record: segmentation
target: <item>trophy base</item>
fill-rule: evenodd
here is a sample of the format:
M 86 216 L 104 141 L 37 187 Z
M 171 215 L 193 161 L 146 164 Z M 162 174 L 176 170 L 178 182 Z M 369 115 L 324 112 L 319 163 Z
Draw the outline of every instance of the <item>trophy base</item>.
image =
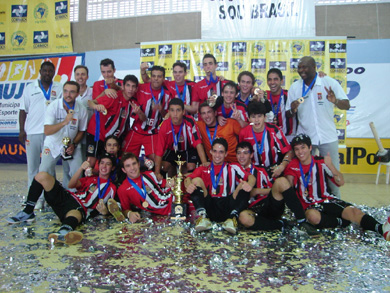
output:
M 184 220 L 186 219 L 187 211 L 187 205 L 182 203 L 178 204 L 176 203 L 172 203 L 171 218 L 171 219 L 180 220 Z
M 62 151 L 61 154 L 62 161 L 63 159 L 64 161 L 73 159 L 73 155 L 70 155 L 66 154 L 66 151 L 68 147 L 66 146 L 64 146 Z

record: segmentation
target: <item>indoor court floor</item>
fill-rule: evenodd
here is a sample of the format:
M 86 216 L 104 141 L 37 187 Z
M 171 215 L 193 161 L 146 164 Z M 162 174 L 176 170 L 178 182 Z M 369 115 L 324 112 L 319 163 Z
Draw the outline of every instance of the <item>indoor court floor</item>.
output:
M 161 217 L 152 219 L 147 217 L 137 224 L 119 223 L 112 218 L 99 217 L 89 221 L 79 228 L 85 235 L 81 243 L 72 246 L 62 245 L 52 246 L 47 239 L 47 234 L 58 229 L 59 221 L 49 207 L 36 212 L 36 221 L 30 224 L 9 225 L 4 218 L 15 214 L 20 210 L 27 191 L 27 178 L 26 165 L 0 164 L 0 190 L 1 216 L 0 227 L 0 292 L 293 292 L 311 292 L 315 291 L 334 292 L 390 292 L 390 243 L 372 232 L 364 232 L 353 224 L 346 229 L 324 230 L 320 238 L 312 239 L 295 228 L 282 232 L 252 232 L 241 230 L 235 237 L 224 232 L 219 224 L 214 224 L 212 231 L 196 234 L 191 221 L 177 222 Z M 378 186 L 375 182 L 376 175 L 347 175 L 345 186 L 341 189 L 342 199 L 355 204 L 382 222 L 390 215 L 390 185 L 385 185 L 385 177 L 382 173 Z M 57 174 L 61 179 L 61 167 L 57 167 Z

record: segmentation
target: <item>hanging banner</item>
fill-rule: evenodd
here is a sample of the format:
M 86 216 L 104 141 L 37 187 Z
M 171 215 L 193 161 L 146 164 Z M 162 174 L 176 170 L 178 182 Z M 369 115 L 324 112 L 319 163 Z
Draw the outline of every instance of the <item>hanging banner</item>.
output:
M 165 67 L 167 79 L 172 79 L 172 66 L 177 60 L 186 63 L 188 69 L 187 78 L 198 81 L 206 77 L 202 65 L 202 58 L 207 53 L 213 54 L 216 58 L 218 64 L 217 75 L 236 82 L 239 73 L 246 70 L 252 72 L 256 79 L 256 86 L 264 90 L 268 90 L 266 75 L 269 69 L 276 68 L 281 70 L 284 78 L 282 86 L 287 90 L 292 83 L 300 78 L 297 69 L 299 59 L 305 56 L 311 56 L 315 59 L 318 71 L 323 71 L 331 77 L 336 79 L 346 91 L 347 87 L 347 68 L 346 63 L 347 47 L 345 38 L 319 39 L 307 39 L 250 40 L 230 41 L 199 41 L 201 40 L 160 43 L 141 43 L 141 62 L 148 62 L 149 66 L 158 65 Z M 334 117 L 339 136 L 339 141 L 341 145 L 345 144 L 346 133 L 345 129 L 346 121 L 346 112 L 336 108 Z
M 26 86 L 33 81 L 39 78 L 39 72 L 41 64 L 45 61 L 51 61 L 54 65 L 56 69 L 54 80 L 58 82 L 64 83 L 68 80 L 72 80 L 73 68 L 77 65 L 84 64 L 84 54 L 76 54 L 76 55 L 43 57 L 37 58 L 16 59 L 2 60 L 0 62 L 0 135 L 13 134 L 15 135 L 19 133 L 19 115 L 20 99 Z
M 201 33 L 202 39 L 241 39 L 270 38 L 315 37 L 315 6 L 313 0 L 296 0 L 292 1 L 284 0 L 218 0 L 203 0 L 202 4 L 201 23 Z
M 7 0 L 0 3 L 0 55 L 27 55 L 73 52 L 69 16 L 69 1 L 16 0 Z

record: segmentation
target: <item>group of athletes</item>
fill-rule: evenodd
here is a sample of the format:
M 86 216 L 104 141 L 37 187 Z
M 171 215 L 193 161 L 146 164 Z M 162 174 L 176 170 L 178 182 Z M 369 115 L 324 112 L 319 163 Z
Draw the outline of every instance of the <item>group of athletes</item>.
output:
M 283 73 L 275 67 L 267 72 L 268 91 L 255 88 L 255 76 L 249 71 L 240 72 L 237 83 L 216 75 L 217 61 L 213 55 L 207 53 L 203 58 L 204 79 L 196 83 L 186 79 L 187 66 L 179 61 L 172 66 L 174 81 L 165 80 L 165 68 L 158 66 L 148 67 L 146 63 L 141 64 L 142 83 L 133 75 L 128 75 L 122 80 L 116 78 L 114 62 L 109 59 L 101 60 L 100 67 L 104 79 L 94 83 L 92 90 L 86 86 L 89 69 L 82 65 L 75 68 L 75 82 L 65 82 L 60 108 L 64 115 L 51 119 L 45 119 L 45 136 L 57 135 L 57 141 L 66 154 L 73 155 L 79 148 L 85 159 L 72 171 L 68 185 L 63 187 L 53 174 L 41 168 L 31 181 L 25 208 L 16 215 L 6 219 L 9 223 L 32 222 L 35 218 L 34 209 L 42 194 L 62 222 L 60 229 L 48 236 L 55 243 L 75 244 L 82 240 L 83 234 L 76 230 L 77 226 L 90 216 L 112 214 L 116 220 L 135 223 L 149 213 L 168 216 L 172 213 L 174 178 L 177 173 L 177 161 L 185 161 L 182 172 L 186 175 L 182 189 L 186 203 L 194 207 L 196 218 L 194 229 L 198 232 L 212 229 L 212 221 L 221 222 L 224 230 L 235 235 L 240 224 L 247 229 L 268 231 L 288 228 L 293 224 L 282 217 L 287 206 L 294 215 L 298 228 L 315 237 L 320 235 L 319 228 L 347 227 L 352 221 L 366 230 L 374 231 L 390 240 L 390 218 L 383 224 L 341 199 L 335 188 L 344 184 L 343 176 L 338 169 L 338 153 L 334 138 L 336 131 L 333 120 L 333 108 L 348 109 L 348 99 L 337 81 L 317 73 L 314 59 L 308 56 L 301 58 L 297 70 L 302 79 L 293 84 L 289 92 L 282 88 Z M 82 126 L 72 135 L 66 132 L 71 142 L 62 146 L 59 140 L 65 128 L 83 124 L 75 118 L 76 106 L 82 99 L 87 112 L 88 126 Z M 323 156 L 313 156 L 315 147 Z M 328 124 L 330 114 L 332 124 Z

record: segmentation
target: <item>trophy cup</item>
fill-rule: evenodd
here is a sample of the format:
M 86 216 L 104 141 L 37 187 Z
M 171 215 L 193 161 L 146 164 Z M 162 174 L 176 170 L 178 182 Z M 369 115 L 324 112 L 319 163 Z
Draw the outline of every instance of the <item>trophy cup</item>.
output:
M 69 146 L 71 139 L 68 137 L 63 137 L 62 141 L 63 145 L 63 147 L 61 151 L 61 156 L 63 160 L 68 160 L 73 159 L 73 157 L 72 155 L 68 155 L 66 152 L 66 151 Z
M 178 167 L 178 173 L 176 179 L 175 186 L 173 189 L 173 193 L 175 197 L 173 202 L 172 204 L 171 215 L 171 219 L 176 219 L 185 220 L 186 218 L 187 210 L 187 206 L 183 202 L 183 192 L 181 188 L 184 176 L 181 172 L 181 168 L 186 162 L 187 161 L 182 161 L 180 160 L 181 156 L 179 154 L 177 162 L 176 160 L 175 162 L 177 163 Z
M 216 103 L 218 96 L 215 94 L 211 95 L 209 98 L 208 96 L 207 103 L 210 107 L 213 107 L 217 104 Z

